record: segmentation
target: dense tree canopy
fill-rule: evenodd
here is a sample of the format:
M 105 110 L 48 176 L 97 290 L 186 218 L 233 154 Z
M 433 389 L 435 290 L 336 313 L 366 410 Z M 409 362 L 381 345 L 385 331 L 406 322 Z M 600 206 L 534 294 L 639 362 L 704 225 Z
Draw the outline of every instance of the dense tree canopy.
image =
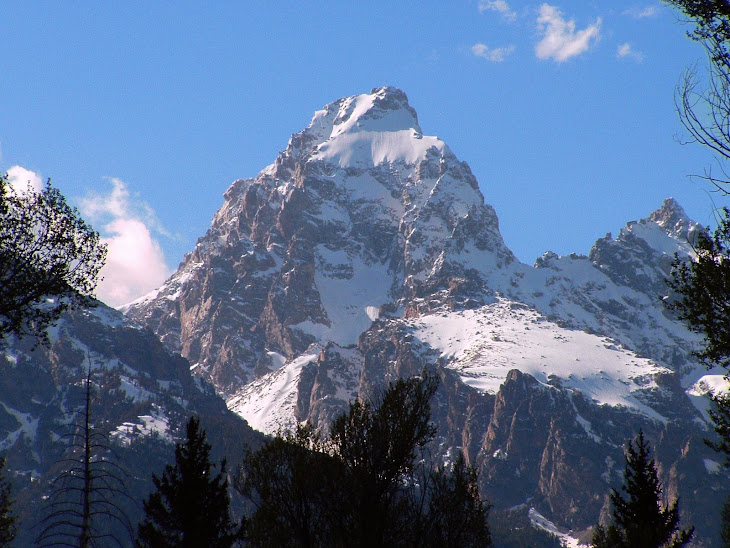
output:
M 461 548 L 480 548 L 491 544 L 491 536 L 487 523 L 488 505 L 483 502 L 478 492 L 478 485 L 476 471 L 466 464 L 463 454 L 459 453 L 451 469 L 441 466 L 436 470 L 431 472 L 431 479 L 429 487 L 428 506 L 424 521 L 423 545 L 436 547 L 457 546 Z
M 246 541 L 253 546 L 491 546 L 491 540 L 487 523 L 488 507 L 479 496 L 475 472 L 459 454 L 452 466 L 430 467 L 423 448 L 435 436 L 435 428 L 430 421 L 430 400 L 437 387 L 437 377 L 425 375 L 421 378 L 402 379 L 392 384 L 377 403 L 358 401 L 352 403 L 348 411 L 333 422 L 328 439 L 321 439 L 310 425 L 299 427 L 295 433 L 277 436 L 257 451 L 247 454 L 235 483 L 236 488 L 255 505 L 256 510 L 246 521 Z
M 438 378 L 426 375 L 422 378 L 400 379 L 388 388 L 378 405 L 358 400 L 352 403 L 348 412 L 334 420 L 331 429 L 332 452 L 343 464 L 347 472 L 348 490 L 352 493 L 353 519 L 347 526 L 351 528 L 349 535 L 360 540 L 363 546 L 384 546 L 396 541 L 412 520 L 408 517 L 407 502 L 401 495 L 403 484 L 413 477 L 418 451 L 434 438 L 436 430 L 430 421 L 430 400 L 437 388 Z
M 69 206 L 60 192 L 48 183 L 44 191 L 36 192 L 30 188 L 22 193 L 10 187 L 7 176 L 0 176 L 0 338 L 11 333 L 18 335 L 33 334 L 46 342 L 48 325 L 58 319 L 63 311 L 77 304 L 90 304 L 88 297 L 93 291 L 106 256 L 106 248 L 100 241 L 99 235 L 81 218 L 77 210 Z
M 712 235 L 707 232 L 701 233 L 694 247 L 696 258 L 692 261 L 676 259 L 669 285 L 677 294 L 668 304 L 677 312 L 680 319 L 685 320 L 689 328 L 705 335 L 705 345 L 697 355 L 711 365 L 716 364 L 727 367 L 730 363 L 730 259 L 730 210 L 724 209 L 719 225 Z

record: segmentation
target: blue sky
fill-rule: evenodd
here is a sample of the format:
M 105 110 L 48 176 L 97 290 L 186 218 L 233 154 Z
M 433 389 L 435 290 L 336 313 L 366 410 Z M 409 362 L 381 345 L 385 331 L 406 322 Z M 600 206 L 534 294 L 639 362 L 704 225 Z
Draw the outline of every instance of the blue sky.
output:
M 22 179 L 49 177 L 114 245 L 101 297 L 115 305 L 159 285 L 207 228 L 228 186 L 235 178 L 256 176 L 285 147 L 290 134 L 305 128 L 315 110 L 340 97 L 362 93 L 381 85 L 395 85 L 407 93 L 425 134 L 439 136 L 475 173 L 486 199 L 497 211 L 505 241 L 521 260 L 530 263 L 545 251 L 587 253 L 594 240 L 658 209 L 664 197 L 674 196 L 695 220 L 710 223 L 713 205 L 705 187 L 686 178 L 712 165 L 713 157 L 700 147 L 677 143 L 682 131 L 674 107 L 674 90 L 686 66 L 706 64 L 701 47 L 684 36 L 689 29 L 674 11 L 657 2 L 552 0 L 546 3 L 491 0 L 321 2 L 20 2 L 0 0 L 4 34 L 0 50 L 0 168 Z

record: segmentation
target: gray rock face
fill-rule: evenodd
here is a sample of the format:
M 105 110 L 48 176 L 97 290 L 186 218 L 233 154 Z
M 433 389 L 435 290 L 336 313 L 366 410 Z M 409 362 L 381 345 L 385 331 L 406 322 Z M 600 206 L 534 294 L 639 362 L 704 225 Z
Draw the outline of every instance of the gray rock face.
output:
M 516 261 L 502 240 L 494 210 L 485 204 L 469 166 L 457 160 L 442 141 L 422 135 L 415 114 L 402 91 L 384 87 L 366 95 L 338 100 L 316 113 L 308 128 L 292 137 L 285 151 L 254 179 L 235 181 L 224 195 L 225 201 L 208 230 L 169 281 L 159 290 L 126 308 L 126 315 L 153 329 L 168 346 L 184 355 L 227 396 L 273 368 L 267 360 L 272 352 L 291 360 L 315 341 L 327 339 L 339 344 L 353 344 L 385 305 L 412 315 L 447 302 L 453 307 L 466 302 L 479 303 L 484 297 L 484 285 L 491 272 Z
M 698 227 L 671 198 L 649 216 L 597 241 L 588 256 L 545 254 L 532 266 L 521 264 L 503 243 L 494 209 L 485 203 L 473 173 L 437 138 L 424 135 L 403 91 L 381 87 L 367 94 L 341 99 L 316 112 L 308 128 L 292 136 L 284 152 L 254 178 L 234 181 L 209 229 L 162 288 L 126 307 L 126 315 L 154 331 L 167 346 L 190 360 L 196 373 L 211 381 L 228 405 L 258 429 L 271 433 L 309 419 L 323 429 L 354 397 L 375 398 L 396 377 L 418 375 L 424 367 L 435 371 L 443 380 L 434 403 L 434 420 L 439 425 L 438 456 L 461 450 L 479 468 L 483 489 L 498 507 L 526 505 L 578 536 L 608 512 L 607 492 L 621 483 L 624 444 L 642 427 L 654 445 L 668 496 L 681 495 L 685 515 L 697 525 L 700 542 L 714 538 L 713 516 L 730 484 L 726 473 L 714 464 L 718 457 L 700 442 L 708 433 L 706 391 L 722 372 L 704 370 L 691 355 L 700 340 L 665 310 L 660 299 L 668 293 L 664 282 L 675 253 L 688 257 Z

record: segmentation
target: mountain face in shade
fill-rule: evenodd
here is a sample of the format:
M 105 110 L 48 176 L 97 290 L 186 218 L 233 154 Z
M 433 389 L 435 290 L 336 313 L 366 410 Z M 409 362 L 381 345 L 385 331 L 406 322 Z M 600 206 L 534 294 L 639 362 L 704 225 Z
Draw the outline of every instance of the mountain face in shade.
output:
M 521 264 L 503 242 L 494 209 L 486 203 L 474 176 L 440 139 L 424 135 L 403 91 L 388 87 L 336 101 L 316 112 L 307 128 L 291 137 L 285 150 L 253 179 L 239 179 L 229 187 L 209 229 L 164 286 L 123 308 L 128 318 L 154 331 L 168 348 L 190 360 L 193 372 L 211 382 L 229 408 L 267 434 L 309 419 L 323 429 L 355 397 L 376 397 L 394 378 L 419 374 L 425 366 L 443 379 L 434 402 L 434 419 L 440 430 L 435 452 L 446 458 L 458 449 L 479 469 L 482 488 L 493 503 L 502 508 L 521 507 L 577 537 L 609 512 L 607 492 L 622 483 L 624 443 L 642 428 L 655 448 L 661 478 L 670 499 L 680 494 L 683 513 L 697 528 L 698 540 L 716 538 L 717 513 L 730 481 L 702 439 L 709 434 L 707 389 L 720 384 L 721 372 L 705 370 L 691 355 L 701 340 L 664 308 L 665 279 L 675 255 L 691 256 L 693 240 L 700 229 L 671 198 L 649 216 L 597 241 L 588 255 L 559 256 L 548 251 L 532 265 Z
M 211 385 L 191 374 L 188 361 L 165 348 L 154 334 L 124 318 L 122 314 L 99 303 L 96 308 L 67 312 L 49 332 L 50 346 L 39 346 L 32 336 L 19 340 L 9 336 L 0 341 L 0 448 L 7 461 L 8 476 L 13 486 L 14 512 L 19 516 L 18 546 L 34 545 L 40 521 L 49 507 L 46 501 L 53 490 L 51 481 L 75 459 L 78 464 L 80 456 L 73 448 L 82 421 L 87 373 L 91 367 L 91 394 L 90 420 L 94 430 L 94 460 L 109 459 L 131 498 L 117 497 L 134 527 L 142 516 L 142 501 L 153 487 L 152 474 L 160 475 L 166 465 L 174 461 L 174 443 L 184 439 L 187 420 L 192 415 L 198 415 L 213 445 L 215 459 L 226 457 L 238 463 L 247 448 L 257 446 L 264 438 L 230 411 Z M 133 544 L 124 528 L 113 531 L 125 546 Z M 117 525 L 113 520 L 104 518 L 102 527 Z

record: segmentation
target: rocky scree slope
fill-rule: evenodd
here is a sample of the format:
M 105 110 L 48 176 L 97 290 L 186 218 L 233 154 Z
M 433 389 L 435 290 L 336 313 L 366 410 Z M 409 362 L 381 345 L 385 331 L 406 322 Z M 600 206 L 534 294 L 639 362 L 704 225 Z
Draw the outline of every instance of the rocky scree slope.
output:
M 698 543 L 714 538 L 717 509 L 730 484 L 716 457 L 701 441 L 708 432 L 706 388 L 717 385 L 722 372 L 706 371 L 690 354 L 700 340 L 665 310 L 660 298 L 668 293 L 664 281 L 675 253 L 688 256 L 699 228 L 671 198 L 651 215 L 597 241 L 589 255 L 560 256 L 547 252 L 532 265 L 521 264 L 504 244 L 494 209 L 486 204 L 473 173 L 437 138 L 424 135 L 403 91 L 388 87 L 336 101 L 316 112 L 308 128 L 292 136 L 285 150 L 255 178 L 234 181 L 209 229 L 164 286 L 124 308 L 127 316 L 154 330 L 168 347 L 189 359 L 195 373 L 211 381 L 232 409 L 262 431 L 273 432 L 307 419 L 323 427 L 355 397 L 374 397 L 393 379 L 431 368 L 443 378 L 433 413 L 439 428 L 438 452 L 445 458 L 459 448 L 479 470 L 484 491 L 498 506 L 533 508 L 563 530 L 584 531 L 608 510 L 608 489 L 622 483 L 624 442 L 643 428 L 656 448 L 661 476 L 670 498 L 680 493 L 685 514 L 698 528 Z

